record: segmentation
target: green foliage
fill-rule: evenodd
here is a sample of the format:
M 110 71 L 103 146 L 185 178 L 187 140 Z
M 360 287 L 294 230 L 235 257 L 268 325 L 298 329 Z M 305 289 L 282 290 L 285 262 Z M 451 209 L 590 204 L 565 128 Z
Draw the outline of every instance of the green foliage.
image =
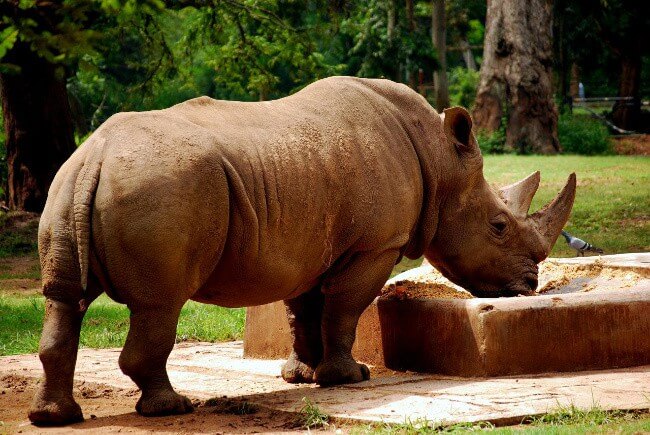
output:
M 581 409 L 572 404 L 569 406 L 560 406 L 555 410 L 549 413 L 529 418 L 524 421 L 524 423 L 536 425 L 550 425 L 554 426 L 572 424 L 584 424 L 596 426 L 610 424 L 623 417 L 628 413 L 620 410 L 606 411 L 597 407 L 593 407 L 590 409 Z
M 248 99 L 264 99 L 280 97 L 314 80 L 338 73 L 341 66 L 329 64 L 318 48 L 311 32 L 319 30 L 320 23 L 309 25 L 310 16 L 298 2 L 284 2 L 277 0 L 265 0 L 252 2 L 222 2 L 218 7 L 202 10 L 197 14 L 187 15 L 195 21 L 189 21 L 189 32 L 180 39 L 191 46 L 201 45 L 202 49 L 198 53 L 206 53 L 205 65 L 213 69 L 215 83 L 227 96 Z
M 587 116 L 576 116 L 568 114 L 563 114 L 559 116 L 558 125 L 558 135 L 560 143 L 565 153 L 590 155 L 611 153 L 612 150 L 610 136 L 607 127 L 597 120 Z
M 308 398 L 304 397 L 303 396 L 302 400 L 304 404 L 300 411 L 300 421 L 303 427 L 308 430 L 314 428 L 320 428 L 325 427 L 329 425 L 329 415 L 328 415 L 320 410 L 317 405 L 313 404 Z
M 101 22 L 107 18 L 120 19 L 135 14 L 150 14 L 161 10 L 164 4 L 158 0 L 68 0 L 60 2 L 38 2 L 34 0 L 22 0 L 15 5 L 8 6 L 0 19 L 4 29 L 0 34 L 0 61 L 6 55 L 17 41 L 25 43 L 41 57 L 54 64 L 74 65 L 81 57 L 100 48 L 105 36 L 102 32 Z M 1 71 L 15 71 L 22 66 L 3 63 Z
M 462 67 L 456 67 L 451 70 L 448 75 L 449 91 L 449 95 L 451 106 L 459 106 L 467 108 L 471 108 L 474 103 L 475 98 L 480 79 L 479 72 L 470 70 Z
M 506 146 L 506 137 L 504 128 L 500 127 L 499 129 L 492 133 L 482 130 L 476 131 L 476 138 L 482 153 L 484 154 L 503 154 L 511 151 Z
M 388 0 L 371 0 L 362 6 L 358 5 L 350 17 L 342 21 L 341 32 L 352 39 L 352 47 L 349 51 L 348 70 L 349 74 L 365 77 L 384 77 L 399 81 L 402 76 L 401 68 L 411 73 L 422 69 L 425 75 L 429 75 L 438 65 L 428 29 L 421 25 L 411 30 L 403 8 L 395 8 L 395 26 L 389 31 L 388 10 L 392 2 Z M 428 13 L 423 8 L 415 8 L 422 13 Z M 430 21 L 429 14 L 424 18 Z
M 464 423 L 446 426 L 423 420 L 408 421 L 398 424 L 377 423 L 368 425 L 354 427 L 350 432 L 354 434 L 398 434 L 402 435 L 444 433 L 465 433 L 484 432 L 496 434 L 527 434 L 573 434 L 596 433 L 647 433 L 650 429 L 650 417 L 647 413 L 630 411 L 608 411 L 597 408 L 589 410 L 581 410 L 572 406 L 567 408 L 562 408 L 544 415 L 527 419 L 522 424 L 506 427 L 496 427 L 488 422 Z
M 461 423 L 450 425 L 446 425 L 429 421 L 425 419 L 416 419 L 414 420 L 408 419 L 404 422 L 398 424 L 378 423 L 358 427 L 351 431 L 354 434 L 369 434 L 392 435 L 396 434 L 403 435 L 429 434 L 446 433 L 458 433 L 482 431 L 493 429 L 494 425 L 488 422 L 465 423 Z

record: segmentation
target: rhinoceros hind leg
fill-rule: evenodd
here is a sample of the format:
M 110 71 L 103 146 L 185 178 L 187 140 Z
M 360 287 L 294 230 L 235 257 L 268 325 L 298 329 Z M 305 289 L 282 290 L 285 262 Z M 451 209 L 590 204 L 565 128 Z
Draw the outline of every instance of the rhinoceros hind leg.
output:
M 370 373 L 368 367 L 355 361 L 351 352 L 354 343 L 359 317 L 374 299 L 389 276 L 399 254 L 397 251 L 390 250 L 379 253 L 368 252 L 364 255 L 360 256 L 339 273 L 328 278 L 324 284 L 325 300 L 322 318 L 322 332 L 324 348 L 323 359 L 316 369 L 314 376 L 315 382 L 322 386 L 359 382 L 370 379 Z
M 40 384 L 31 405 L 28 416 L 33 423 L 40 426 L 61 425 L 83 421 L 83 415 L 80 407 L 75 401 L 72 394 L 74 372 L 77 354 L 81 324 L 84 313 L 79 311 L 79 306 L 47 298 L 44 322 L 39 348 L 39 356 L 44 369 L 44 378 Z
M 313 383 L 314 370 L 321 361 L 323 353 L 323 348 L 321 334 L 321 319 L 324 301 L 324 297 L 319 286 L 293 299 L 285 301 L 290 328 L 293 341 L 293 349 L 287 361 L 282 368 L 282 378 L 289 383 Z
M 120 369 L 133 380 L 143 392 L 136 406 L 136 411 L 142 415 L 149 416 L 180 414 L 188 413 L 193 411 L 193 406 L 188 398 L 175 392 L 169 380 L 166 369 L 167 360 L 174 344 L 177 324 L 181 307 L 161 309 L 132 310 L 129 331 L 126 342 L 119 359 Z

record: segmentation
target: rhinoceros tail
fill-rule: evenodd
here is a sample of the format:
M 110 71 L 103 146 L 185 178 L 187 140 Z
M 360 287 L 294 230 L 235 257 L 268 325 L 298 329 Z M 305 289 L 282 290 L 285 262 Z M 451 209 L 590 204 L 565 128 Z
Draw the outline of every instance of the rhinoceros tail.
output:
M 77 251 L 80 270 L 80 279 L 83 290 L 87 290 L 89 262 L 89 250 L 91 231 L 91 211 L 100 177 L 104 140 L 88 144 L 91 147 L 85 161 L 83 166 L 78 174 L 75 184 L 73 199 L 73 211 L 74 229 L 76 237 Z

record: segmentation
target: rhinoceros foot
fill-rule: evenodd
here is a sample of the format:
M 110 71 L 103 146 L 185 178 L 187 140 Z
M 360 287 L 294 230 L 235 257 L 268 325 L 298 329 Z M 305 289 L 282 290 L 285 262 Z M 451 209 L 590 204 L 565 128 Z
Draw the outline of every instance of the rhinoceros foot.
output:
M 56 426 L 79 422 L 84 420 L 82 412 L 80 407 L 71 396 L 65 396 L 54 399 L 47 398 L 42 395 L 37 393 L 35 397 L 28 415 L 29 419 L 34 425 L 41 426 Z
M 307 364 L 300 361 L 294 352 L 293 352 L 282 368 L 282 376 L 285 381 L 289 383 L 314 383 L 314 369 Z
M 159 390 L 159 391 L 143 394 L 136 405 L 136 411 L 143 416 L 157 416 L 183 414 L 192 412 L 194 408 L 190 400 L 186 397 L 177 393 L 172 390 Z
M 370 379 L 370 371 L 366 365 L 358 363 L 351 358 L 342 360 L 341 359 L 325 361 L 318 366 L 315 372 L 314 377 L 315 382 L 322 386 L 326 386 L 359 382 Z

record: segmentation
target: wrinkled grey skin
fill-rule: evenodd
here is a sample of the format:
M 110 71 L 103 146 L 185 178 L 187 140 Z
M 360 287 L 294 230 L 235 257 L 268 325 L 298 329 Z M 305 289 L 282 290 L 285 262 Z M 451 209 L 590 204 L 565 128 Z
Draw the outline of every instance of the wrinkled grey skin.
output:
M 130 330 L 119 360 L 120 367 L 143 391 L 135 409 L 144 416 L 190 412 L 191 402 L 173 390 L 164 367 L 173 345 L 179 312 L 188 299 L 231 307 L 285 300 L 294 337 L 294 350 L 281 373 L 288 382 L 315 382 L 325 385 L 362 381 L 370 376 L 367 367 L 354 361 L 350 353 L 359 316 L 376 296 L 402 254 L 414 259 L 424 255 L 452 279 L 478 293 L 527 292 L 533 288 L 537 262 L 547 255 L 569 213 L 572 194 L 558 197 L 543 216 L 522 217 L 510 210 L 526 208 L 526 195 L 493 192 L 482 177 L 482 158 L 471 130 L 471 120 L 465 109 L 449 109 L 443 120 L 422 97 L 405 86 L 388 81 L 339 77 L 322 80 L 287 98 L 263 103 L 224 102 L 202 97 L 160 111 L 116 114 L 100 127 L 61 168 L 52 185 L 39 228 L 39 248 L 47 306 L 39 353 L 46 374 L 28 416 L 35 424 L 63 424 L 83 419 L 71 392 L 81 321 L 86 307 L 102 292 L 130 307 Z M 495 227 L 504 221 L 508 228 L 495 237 Z

